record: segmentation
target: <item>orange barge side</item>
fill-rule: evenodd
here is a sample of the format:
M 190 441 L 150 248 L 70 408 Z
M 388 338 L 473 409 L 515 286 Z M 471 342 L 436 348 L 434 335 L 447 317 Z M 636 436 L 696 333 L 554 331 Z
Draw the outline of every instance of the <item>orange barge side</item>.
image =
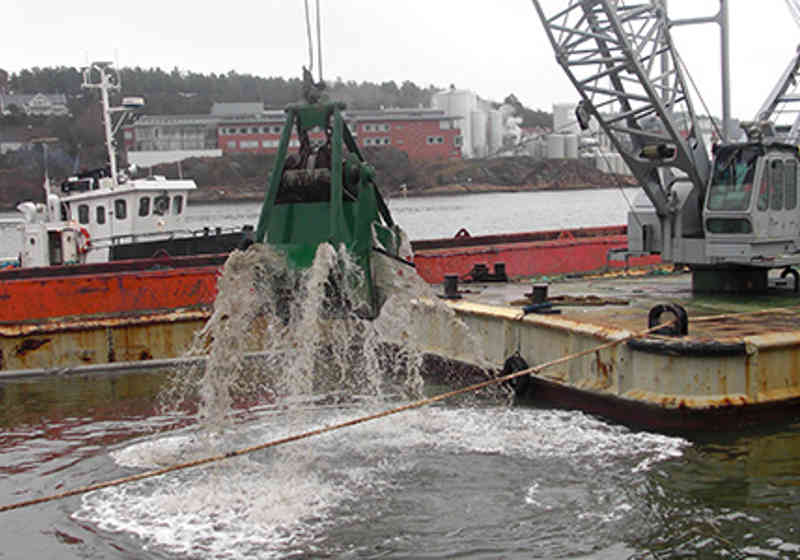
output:
M 610 259 L 610 252 L 627 248 L 627 226 L 608 226 L 565 230 L 554 230 L 501 235 L 470 236 L 463 229 L 453 238 L 412 242 L 415 265 L 420 276 L 429 283 L 443 283 L 445 275 L 455 274 L 464 278 L 477 264 L 485 264 L 491 269 L 498 263 L 504 263 L 508 277 L 545 276 L 578 273 L 584 273 L 628 266 L 646 266 L 660 263 L 660 255 L 632 256 L 627 261 Z

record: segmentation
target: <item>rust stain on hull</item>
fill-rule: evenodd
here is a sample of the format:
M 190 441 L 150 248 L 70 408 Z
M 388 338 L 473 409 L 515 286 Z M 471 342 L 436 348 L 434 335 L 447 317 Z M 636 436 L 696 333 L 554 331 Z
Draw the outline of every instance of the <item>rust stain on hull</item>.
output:
M 43 368 L 47 369 L 88 364 L 99 364 L 117 361 L 136 361 L 178 357 L 188 349 L 197 330 L 203 326 L 210 315 L 210 307 L 196 309 L 180 309 L 162 313 L 118 314 L 92 318 L 74 317 L 34 325 L 30 324 L 0 325 L 0 377 L 6 371 Z

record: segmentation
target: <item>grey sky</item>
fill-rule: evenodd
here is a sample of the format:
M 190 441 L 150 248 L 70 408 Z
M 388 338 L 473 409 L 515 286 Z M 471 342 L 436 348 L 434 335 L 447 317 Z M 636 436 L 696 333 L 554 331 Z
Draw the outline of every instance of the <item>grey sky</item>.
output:
M 117 59 L 122 66 L 178 68 L 206 73 L 234 71 L 265 76 L 298 76 L 300 66 L 307 63 L 307 48 L 302 0 L 200 2 L 139 0 L 132 2 L 77 0 L 72 2 L 5 0 L 1 14 L 0 67 L 12 72 L 29 66 L 82 65 L 88 60 Z M 472 89 L 484 98 L 500 100 L 511 91 L 530 107 L 550 109 L 553 102 L 575 100 L 577 96 L 557 65 L 530 0 L 322 0 L 324 78 L 375 82 L 412 80 L 419 85 L 451 85 Z M 735 117 L 750 118 L 777 79 L 800 40 L 800 31 L 782 0 L 731 0 L 733 105 Z M 718 34 L 714 26 L 675 31 L 680 51 L 713 111 L 719 114 Z M 673 18 L 715 13 L 719 0 L 669 0 Z

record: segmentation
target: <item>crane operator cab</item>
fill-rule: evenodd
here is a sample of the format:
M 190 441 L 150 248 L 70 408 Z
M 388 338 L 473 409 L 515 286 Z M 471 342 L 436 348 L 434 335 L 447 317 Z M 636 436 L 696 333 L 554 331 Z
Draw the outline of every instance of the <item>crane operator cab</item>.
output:
M 800 248 L 800 211 L 798 207 L 798 147 L 788 144 L 756 142 L 715 146 L 713 170 L 703 211 L 707 255 L 721 262 L 762 264 L 766 261 L 797 252 Z

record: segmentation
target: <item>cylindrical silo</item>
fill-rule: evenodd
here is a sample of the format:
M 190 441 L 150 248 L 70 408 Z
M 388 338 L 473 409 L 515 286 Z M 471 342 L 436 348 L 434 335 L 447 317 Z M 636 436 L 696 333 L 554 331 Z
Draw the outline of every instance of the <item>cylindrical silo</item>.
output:
M 547 158 L 552 159 L 565 158 L 565 145 L 564 136 L 560 134 L 551 134 L 547 136 Z
M 473 156 L 472 122 L 471 113 L 477 108 L 477 97 L 473 92 L 466 90 L 449 89 L 438 92 L 432 96 L 432 107 L 443 110 L 447 116 L 460 117 L 456 122 L 456 126 L 460 127 L 462 139 L 462 156 L 468 158 Z
M 488 113 L 488 146 L 490 154 L 498 151 L 502 147 L 503 131 L 504 127 L 503 118 L 503 113 L 499 110 L 490 110 Z
M 578 124 L 575 115 L 576 104 L 572 103 L 558 103 L 553 105 L 554 133 L 567 134 L 577 134 L 579 130 Z
M 565 136 L 565 154 L 566 158 L 573 159 L 577 159 L 578 157 L 579 138 L 577 134 L 570 134 Z
M 488 114 L 480 110 L 471 111 L 472 140 L 473 154 L 478 157 L 484 157 L 488 151 L 487 133 L 488 123 Z

